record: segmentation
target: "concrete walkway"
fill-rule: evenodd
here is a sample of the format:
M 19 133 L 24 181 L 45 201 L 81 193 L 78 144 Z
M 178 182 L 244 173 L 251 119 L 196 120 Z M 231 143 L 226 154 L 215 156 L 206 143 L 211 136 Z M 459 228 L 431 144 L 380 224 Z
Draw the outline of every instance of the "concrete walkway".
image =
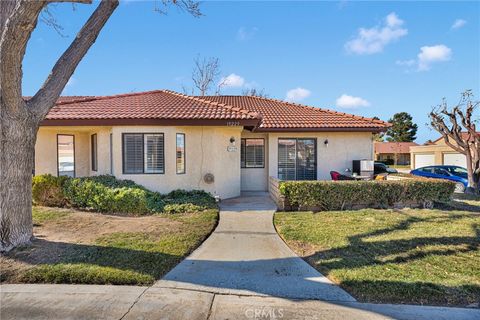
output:
M 290 250 L 276 232 L 273 225 L 273 215 L 276 208 L 273 202 L 264 194 L 258 195 L 254 194 L 221 202 L 220 220 L 219 224 L 211 236 L 191 255 L 167 274 L 163 279 L 156 283 L 154 287 L 161 287 L 240 295 L 271 296 L 295 299 L 312 299 L 330 301 L 356 301 L 353 297 L 315 270 Z
M 158 320 L 162 319 L 203 320 L 252 319 L 321 320 L 352 320 L 376 320 L 389 319 L 412 320 L 480 320 L 480 309 L 474 309 L 433 307 L 401 305 L 391 305 L 367 304 L 355 302 L 332 302 L 313 300 L 295 300 L 270 297 L 227 295 L 196 291 L 164 288 L 125 286 L 66 285 L 0 285 L 0 320 L 40 320 L 55 319 L 90 320 L 96 319 L 115 320 Z

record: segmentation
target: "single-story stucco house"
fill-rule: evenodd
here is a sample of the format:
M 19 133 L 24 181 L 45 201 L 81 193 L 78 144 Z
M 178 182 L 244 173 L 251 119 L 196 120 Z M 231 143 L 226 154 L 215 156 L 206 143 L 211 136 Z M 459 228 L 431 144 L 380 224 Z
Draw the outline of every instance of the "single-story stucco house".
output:
M 35 152 L 35 174 L 86 176 L 110 174 L 122 179 L 130 179 L 152 190 L 166 192 L 176 189 L 203 189 L 222 198 L 238 197 L 242 191 L 267 191 L 269 176 L 285 180 L 313 180 L 330 179 L 330 170 L 343 171 L 352 167 L 352 160 L 373 159 L 373 134 L 385 130 L 389 124 L 382 121 L 273 99 L 249 96 L 189 96 L 166 90 L 153 91 L 109 96 L 88 96 L 62 97 L 49 113 L 39 129 Z
M 414 142 L 374 142 L 375 160 L 386 162 L 392 162 L 386 164 L 403 165 L 410 165 L 410 147 L 419 145 Z

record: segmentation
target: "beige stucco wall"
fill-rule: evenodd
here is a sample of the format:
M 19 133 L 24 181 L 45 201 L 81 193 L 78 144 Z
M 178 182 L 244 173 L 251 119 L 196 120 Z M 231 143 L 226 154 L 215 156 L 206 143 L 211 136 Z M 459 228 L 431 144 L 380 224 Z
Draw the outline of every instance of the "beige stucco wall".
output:
M 94 127 L 89 133 L 89 139 L 92 134 L 97 134 L 97 171 L 92 171 L 91 160 L 91 144 L 90 139 L 88 142 L 89 158 L 89 162 L 88 166 L 89 170 L 89 175 L 96 175 L 111 174 L 110 165 L 110 134 L 112 130 L 110 127 Z
M 186 127 L 130 126 L 116 127 L 41 127 L 38 134 L 36 149 L 36 174 L 57 174 L 57 157 L 56 134 L 73 134 L 75 138 L 75 166 L 76 176 L 86 176 L 98 174 L 112 174 L 121 179 L 130 179 L 150 189 L 164 193 L 177 189 L 202 189 L 224 198 L 239 196 L 241 191 L 259 191 L 268 189 L 268 176 L 277 177 L 278 167 L 278 138 L 293 138 L 304 137 L 317 139 L 317 178 L 330 180 L 330 170 L 343 171 L 347 168 L 351 168 L 353 159 L 373 159 L 372 133 L 352 132 L 280 133 L 255 133 L 243 131 L 241 127 L 210 127 L 190 126 Z M 165 174 L 124 174 L 122 167 L 122 133 L 163 133 L 165 141 Z M 240 137 L 257 137 L 265 138 L 265 168 L 240 168 Z M 186 138 L 186 174 L 176 174 L 175 150 L 176 146 L 176 133 L 184 133 Z M 97 133 L 98 155 L 98 172 L 91 171 L 90 135 Z M 207 185 L 202 178 L 207 173 L 212 173 L 215 177 L 215 182 Z M 110 134 L 112 134 L 113 169 L 110 166 Z M 235 138 L 236 149 L 228 151 L 231 136 Z M 324 144 L 325 138 L 329 140 L 328 148 Z
M 414 146 L 410 147 L 411 161 L 411 168 L 414 169 L 415 167 L 415 154 L 434 154 L 434 165 L 443 165 L 444 158 L 444 154 L 449 153 L 459 153 L 444 143 L 443 139 L 434 144 L 430 145 L 418 146 Z
M 346 168 L 352 169 L 352 160 L 369 159 L 373 159 L 374 153 L 373 148 L 372 133 L 366 132 L 314 132 L 310 133 L 269 133 L 268 139 L 269 151 L 269 175 L 278 178 L 278 138 L 317 138 L 317 180 L 331 180 L 330 171 L 335 171 L 344 172 Z M 327 138 L 329 142 L 327 148 L 324 142 Z
M 149 189 L 165 193 L 175 189 L 202 189 L 222 198 L 230 198 L 240 195 L 240 143 L 241 127 L 203 127 L 197 126 L 184 127 L 132 126 L 113 127 L 112 131 L 113 145 L 113 174 L 120 179 L 129 179 L 143 185 Z M 163 133 L 165 144 L 165 174 L 124 174 L 122 167 L 122 133 Z M 186 174 L 176 174 L 175 150 L 176 146 L 176 133 L 184 133 L 186 150 Z M 214 184 L 206 184 L 203 180 L 203 176 L 207 173 L 212 173 L 215 178 Z M 235 137 L 237 150 L 230 152 L 226 149 L 230 146 L 230 137 Z
M 63 134 L 74 135 L 75 161 L 75 176 L 87 176 L 90 172 L 90 138 L 89 131 L 84 128 L 68 127 L 41 127 L 38 132 L 36 145 L 35 148 L 35 175 L 48 174 L 57 175 L 57 134 Z
M 241 168 L 241 191 L 267 191 L 268 189 L 268 134 L 264 133 L 253 133 L 249 131 L 243 130 L 241 138 L 261 138 L 265 139 L 265 164 L 264 168 Z

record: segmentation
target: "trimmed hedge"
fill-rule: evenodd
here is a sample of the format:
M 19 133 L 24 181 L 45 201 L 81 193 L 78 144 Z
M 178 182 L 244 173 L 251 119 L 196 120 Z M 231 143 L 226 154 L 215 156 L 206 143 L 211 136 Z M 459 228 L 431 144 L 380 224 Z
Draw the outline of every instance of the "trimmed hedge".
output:
M 390 181 L 290 181 L 280 182 L 279 191 L 285 198 L 286 206 L 292 209 L 298 209 L 303 210 L 307 209 L 317 211 L 340 210 L 356 208 L 386 208 L 398 206 L 417 206 L 430 207 L 436 202 L 447 202 L 450 200 L 455 188 L 455 184 L 449 181 L 444 180 L 422 179 L 408 179 L 410 180 Z
M 192 191 L 176 190 L 165 195 L 151 191 L 130 180 L 119 180 L 112 176 L 105 175 L 79 178 L 55 177 L 51 175 L 41 175 L 33 178 L 33 203 L 40 205 L 61 207 L 66 206 L 106 213 L 111 213 L 143 215 L 166 212 L 167 213 L 181 213 L 199 211 L 216 208 L 216 201 L 209 193 L 196 190 Z

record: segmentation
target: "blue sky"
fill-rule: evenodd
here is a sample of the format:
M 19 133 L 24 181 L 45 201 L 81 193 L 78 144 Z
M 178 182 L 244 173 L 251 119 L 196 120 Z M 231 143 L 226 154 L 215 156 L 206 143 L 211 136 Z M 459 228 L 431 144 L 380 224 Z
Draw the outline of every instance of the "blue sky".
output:
M 476 97 L 480 97 L 480 2 L 352 2 L 348 1 L 336 2 L 205 2 L 200 6 L 204 16 L 196 18 L 172 8 L 166 16 L 155 12 L 155 2 L 124 1 L 110 19 L 94 45 L 80 64 L 64 92 L 67 95 L 103 95 L 159 89 L 182 91 L 182 85 L 191 86 L 191 73 L 195 56 L 220 58 L 222 77 L 228 78 L 222 94 L 240 94 L 244 87 L 262 88 L 271 97 L 367 116 L 377 116 L 387 121 L 395 112 L 405 111 L 411 113 L 419 127 L 418 142 L 436 138 L 437 134 L 426 127 L 427 112 L 444 97 L 452 104 L 458 101 L 460 93 L 466 89 L 473 89 Z M 69 44 L 95 7 L 96 3 L 92 5 L 77 5 L 73 11 L 71 4 L 60 4 L 50 9 L 63 29 L 64 38 L 45 24 L 39 23 L 30 40 L 24 62 L 23 90 L 25 95 L 32 95 L 40 87 L 56 60 Z

